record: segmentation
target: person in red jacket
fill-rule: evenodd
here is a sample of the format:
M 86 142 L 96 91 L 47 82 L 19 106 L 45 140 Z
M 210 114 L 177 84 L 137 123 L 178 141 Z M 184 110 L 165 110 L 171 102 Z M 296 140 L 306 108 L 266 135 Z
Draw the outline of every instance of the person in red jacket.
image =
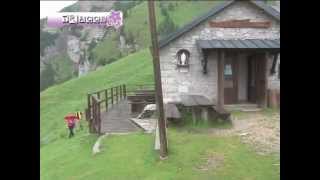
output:
M 74 114 L 70 114 L 65 117 L 65 122 L 66 122 L 69 129 L 69 138 L 70 138 L 74 136 L 74 132 L 73 132 L 75 125 L 75 124 L 77 120 L 77 116 L 74 115 Z

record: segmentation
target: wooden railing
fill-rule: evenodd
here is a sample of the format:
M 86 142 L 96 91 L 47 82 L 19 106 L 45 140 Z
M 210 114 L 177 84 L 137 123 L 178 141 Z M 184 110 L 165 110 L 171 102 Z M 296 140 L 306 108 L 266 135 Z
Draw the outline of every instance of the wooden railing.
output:
M 105 111 L 108 112 L 108 109 L 119 102 L 120 101 L 124 99 L 129 95 L 133 95 L 138 90 L 154 91 L 154 84 L 131 85 L 123 85 L 125 84 L 93 92 L 87 94 L 87 108 L 85 112 L 86 118 L 86 119 L 89 123 L 89 129 L 90 133 L 96 133 L 101 134 L 101 112 Z
M 118 86 L 93 92 L 87 94 L 87 103 L 88 103 L 86 111 L 86 118 L 89 123 L 89 129 L 90 133 L 96 133 L 100 134 L 101 132 L 101 113 L 103 110 L 107 112 L 109 108 L 118 103 L 118 102 L 126 97 L 126 86 L 124 85 L 120 85 Z
M 127 85 L 127 95 L 134 95 L 138 90 L 142 90 L 149 91 L 147 90 L 154 91 L 155 89 L 155 85 L 153 84 L 130 84 L 132 85 Z

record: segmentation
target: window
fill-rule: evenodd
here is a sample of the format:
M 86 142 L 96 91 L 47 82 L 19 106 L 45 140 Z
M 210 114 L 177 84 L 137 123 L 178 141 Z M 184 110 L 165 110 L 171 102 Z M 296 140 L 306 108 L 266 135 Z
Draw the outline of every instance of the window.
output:
M 226 79 L 232 79 L 232 68 L 231 64 L 225 64 L 224 71 L 224 75 Z

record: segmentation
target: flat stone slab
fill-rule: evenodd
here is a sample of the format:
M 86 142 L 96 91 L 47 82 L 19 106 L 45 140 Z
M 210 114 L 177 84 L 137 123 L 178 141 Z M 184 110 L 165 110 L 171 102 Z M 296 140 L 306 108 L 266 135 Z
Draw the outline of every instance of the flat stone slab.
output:
M 157 119 L 153 119 L 151 118 L 145 119 L 131 118 L 130 120 L 139 127 L 142 128 L 145 132 L 149 133 L 153 133 L 155 131 L 157 122 Z

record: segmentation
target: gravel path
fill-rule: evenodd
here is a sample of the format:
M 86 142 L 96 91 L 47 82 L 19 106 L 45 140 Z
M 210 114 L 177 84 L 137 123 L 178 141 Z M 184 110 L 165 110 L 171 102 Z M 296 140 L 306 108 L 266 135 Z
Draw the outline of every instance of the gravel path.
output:
M 250 113 L 245 113 L 241 115 L 232 115 L 232 121 L 233 127 L 228 129 L 223 129 L 213 128 L 208 131 L 214 135 L 223 136 L 240 136 L 242 141 L 251 145 L 255 148 L 259 154 L 280 153 L 280 117 L 279 113 L 266 114 L 261 112 L 252 112 Z

